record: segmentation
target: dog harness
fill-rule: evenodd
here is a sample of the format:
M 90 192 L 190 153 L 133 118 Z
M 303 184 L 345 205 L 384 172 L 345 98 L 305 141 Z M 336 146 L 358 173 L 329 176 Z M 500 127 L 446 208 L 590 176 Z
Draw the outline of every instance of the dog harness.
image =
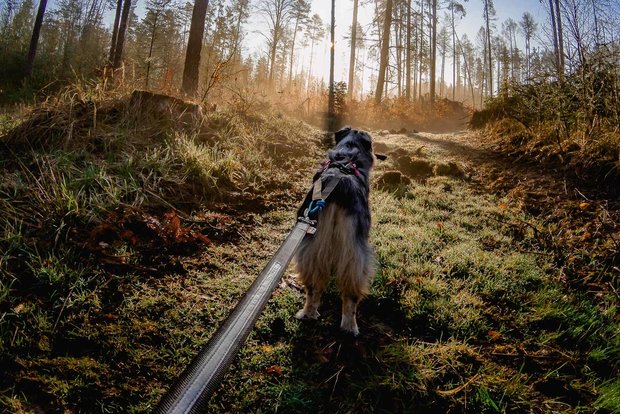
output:
M 350 161 L 346 164 L 332 162 L 328 160 L 323 164 L 320 177 L 315 180 L 312 191 L 312 199 L 308 207 L 304 212 L 305 219 L 316 220 L 319 213 L 326 207 L 326 200 L 336 187 L 342 178 L 346 175 L 354 175 L 359 178 L 360 173 L 355 163 Z

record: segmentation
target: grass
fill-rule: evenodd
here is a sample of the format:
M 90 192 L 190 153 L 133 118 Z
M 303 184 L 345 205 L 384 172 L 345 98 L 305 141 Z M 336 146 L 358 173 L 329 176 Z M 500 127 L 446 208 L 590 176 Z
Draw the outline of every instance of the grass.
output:
M 287 159 L 277 146 L 313 142 L 318 138 L 308 126 L 268 113 L 221 111 L 201 116 L 189 123 L 172 111 L 154 116 L 130 105 L 129 97 L 77 88 L 49 101 L 20 120 L 2 121 L 0 169 L 0 207 L 5 213 L 0 219 L 0 366 L 4 374 L 0 382 L 2 410 L 72 409 L 101 411 L 148 411 L 175 373 L 160 363 L 167 358 L 186 364 L 252 280 L 253 273 L 246 271 L 244 286 L 237 265 L 224 257 L 232 254 L 236 242 L 246 237 L 239 232 L 259 220 L 257 213 L 272 203 L 285 204 L 298 189 L 291 186 L 289 169 L 312 162 L 308 156 Z M 212 268 L 234 272 L 228 280 L 206 278 L 200 273 L 194 286 L 187 286 L 199 267 L 209 263 Z M 187 307 L 179 307 L 177 301 L 184 290 L 213 292 L 199 301 L 202 312 L 195 313 L 194 295 L 187 295 Z M 146 377 L 166 378 L 163 383 L 142 394 Z M 225 203 L 230 215 L 220 210 Z M 271 193 L 261 194 L 266 186 Z
M 361 337 L 355 340 L 338 335 L 339 304 L 337 291 L 328 292 L 318 323 L 301 323 L 290 319 L 301 303 L 298 293 L 287 288 L 279 291 L 209 407 L 212 412 L 261 412 L 265 410 L 283 412 L 574 412 L 613 411 L 615 383 L 609 382 L 599 392 L 599 384 L 617 374 L 619 358 L 610 349 L 617 349 L 618 338 L 617 311 L 612 297 L 597 303 L 562 284 L 545 251 L 537 246 L 533 231 L 514 239 L 511 223 L 533 219 L 517 208 L 506 208 L 507 200 L 480 193 L 465 181 L 448 177 L 435 177 L 408 185 L 406 192 L 373 191 L 374 228 L 372 238 L 380 267 L 370 296 L 360 305 Z M 387 163 L 377 173 L 394 167 Z M 606 363 L 593 363 L 600 356 Z
M 145 122 L 149 114 L 125 113 L 127 98 L 90 96 L 99 113 L 95 129 L 92 109 L 82 113 L 74 93 L 40 110 L 1 139 L 11 152 L 0 160 L 0 207 L 9 213 L 0 218 L 0 363 L 0 407 L 6 411 L 150 412 L 176 377 L 226 317 L 290 229 L 294 211 L 320 158 L 318 131 L 278 115 L 223 110 L 188 123 L 172 116 Z M 354 339 L 339 333 L 340 299 L 333 286 L 327 291 L 317 322 L 300 322 L 292 317 L 302 304 L 302 294 L 294 275 L 288 272 L 210 404 L 208 412 L 481 412 L 617 412 L 619 339 L 617 306 L 613 296 L 594 298 L 564 283 L 564 276 L 534 229 L 543 225 L 510 200 L 484 192 L 464 174 L 446 176 L 447 168 L 433 168 L 431 175 L 372 190 L 373 240 L 379 267 L 370 295 L 359 309 L 360 338 Z M 429 165 L 451 165 L 439 153 L 425 149 Z M 393 159 L 378 165 L 375 178 L 399 167 Z

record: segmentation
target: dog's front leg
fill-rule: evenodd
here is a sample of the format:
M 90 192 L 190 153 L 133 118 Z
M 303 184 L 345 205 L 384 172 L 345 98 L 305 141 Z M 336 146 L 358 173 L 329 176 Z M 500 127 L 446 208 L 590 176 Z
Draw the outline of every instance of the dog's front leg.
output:
M 351 333 L 355 336 L 359 335 L 359 330 L 356 321 L 356 315 L 357 305 L 360 300 L 356 297 L 348 295 L 342 295 L 342 314 L 341 323 L 340 327 L 343 331 Z
M 297 312 L 298 313 L 294 316 L 298 319 L 318 319 L 319 316 L 318 309 L 320 303 L 320 299 L 322 294 L 322 290 L 314 287 L 309 286 L 305 286 L 306 296 L 304 308 Z

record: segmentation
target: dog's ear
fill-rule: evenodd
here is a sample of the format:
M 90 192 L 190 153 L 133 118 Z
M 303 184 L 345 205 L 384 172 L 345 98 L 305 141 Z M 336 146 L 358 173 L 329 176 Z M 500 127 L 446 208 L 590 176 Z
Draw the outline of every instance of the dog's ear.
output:
M 339 130 L 340 131 L 335 132 L 335 141 L 336 143 L 340 142 L 343 138 L 347 136 L 351 130 L 352 129 L 351 126 L 346 126 Z
M 367 132 L 363 131 L 359 131 L 357 135 L 357 137 L 366 151 L 371 152 L 372 152 L 372 139 L 370 135 Z

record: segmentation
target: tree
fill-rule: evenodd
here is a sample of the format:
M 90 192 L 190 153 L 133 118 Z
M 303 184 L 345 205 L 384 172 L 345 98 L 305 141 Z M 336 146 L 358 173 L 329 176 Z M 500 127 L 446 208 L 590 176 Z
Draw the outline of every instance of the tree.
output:
M 182 89 L 183 93 L 191 97 L 195 96 L 198 88 L 199 70 L 205 25 L 205 19 L 208 6 L 210 0 L 195 0 L 190 28 L 183 74 Z
M 411 31 L 411 24 L 412 0 L 407 0 L 406 19 L 406 39 L 405 62 L 405 77 L 406 75 L 405 84 L 405 96 L 408 102 L 411 98 Z
M 26 61 L 26 66 L 24 72 L 24 78 L 30 78 L 32 74 L 38 44 L 42 25 L 45 12 L 47 4 L 47 0 L 40 0 L 40 1 L 34 25 Z
M 111 41 L 108 62 L 109 60 L 109 64 L 112 64 L 114 60 L 114 56 L 116 47 L 116 43 L 118 34 L 120 18 L 121 14 L 123 1 L 121 0 L 117 0 L 117 2 L 115 14 L 115 18 L 113 24 L 112 33 L 112 37 Z
M 322 19 L 318 14 L 314 14 L 310 20 L 306 29 L 306 36 L 310 41 L 311 45 L 310 54 L 310 61 L 308 69 L 308 83 L 307 87 L 310 88 L 310 79 L 312 71 L 314 51 L 314 46 L 316 42 L 324 37 L 325 33 L 324 25 Z
M 549 0 L 549 10 L 552 26 L 552 37 L 553 41 L 556 70 L 559 78 L 561 79 L 564 71 L 563 68 L 563 40 L 561 24 L 561 16 L 559 10 L 559 3 L 554 0 Z
M 125 0 L 123 5 L 123 9 L 119 26 L 117 38 L 114 53 L 113 66 L 114 70 L 119 68 L 122 60 L 123 49 L 124 47 L 128 21 L 129 15 L 131 8 L 131 0 Z
M 458 46 L 462 54 L 464 63 L 465 77 L 468 81 L 470 88 L 471 94 L 472 104 L 475 108 L 475 97 L 474 92 L 471 71 L 472 73 L 472 67 L 474 64 L 474 47 L 465 33 L 463 36 L 462 42 L 457 38 Z
M 299 29 L 307 20 L 310 12 L 311 6 L 308 0 L 295 0 L 292 6 L 291 16 L 294 21 L 293 35 L 292 40 L 289 63 L 289 70 L 288 79 L 289 85 L 292 81 L 292 72 L 295 46 L 296 42 L 296 36 Z
M 564 48 L 563 31 L 562 18 L 560 8 L 560 0 L 555 0 L 554 2 L 555 8 L 557 28 L 558 48 L 559 62 L 559 66 L 558 70 L 561 78 L 563 76 L 565 64 Z
M 269 81 L 273 82 L 274 73 L 276 61 L 276 54 L 280 43 L 284 35 L 286 27 L 290 19 L 293 8 L 294 0 L 261 0 L 258 6 L 257 11 L 265 17 L 268 29 L 268 36 L 266 36 L 269 49 L 270 62 L 269 77 Z
M 430 70 L 430 100 L 432 104 L 435 99 L 436 73 L 437 40 L 437 0 L 431 0 L 432 2 L 431 25 L 431 47 Z
M 350 100 L 353 96 L 353 87 L 355 67 L 355 60 L 356 48 L 358 21 L 357 23 L 358 5 L 358 0 L 353 0 L 354 4 L 353 11 L 353 16 L 351 28 L 350 53 L 349 69 L 348 86 L 348 96 Z
M 456 30 L 455 17 L 459 15 L 462 19 L 466 14 L 466 10 L 462 4 L 454 0 L 450 0 L 448 4 L 448 8 L 450 11 L 451 22 L 452 36 L 452 44 L 453 60 L 452 58 L 453 66 L 453 88 L 452 99 L 455 100 L 456 87 L 457 81 L 457 70 L 456 66 L 458 53 L 457 55 L 456 36 Z
M 526 83 L 528 83 L 531 77 L 531 40 L 537 29 L 537 24 L 534 20 L 534 18 L 529 12 L 525 12 L 522 16 L 522 18 L 519 24 L 524 35 L 525 41 L 526 63 Z
M 383 25 L 380 58 L 380 63 L 375 94 L 375 104 L 379 105 L 381 103 L 382 99 L 387 67 L 389 62 L 389 44 L 391 28 L 393 0 L 386 0 L 385 12 Z
M 516 33 L 518 26 L 516 22 L 512 18 L 508 18 L 502 25 L 503 34 L 507 38 L 508 42 L 508 48 L 510 57 L 509 62 L 510 70 L 510 74 L 511 80 L 515 81 L 515 52 L 517 48 L 516 43 Z
M 330 36 L 330 67 L 329 90 L 328 112 L 329 116 L 329 124 L 327 129 L 331 131 L 335 130 L 335 102 L 334 79 L 334 63 L 335 41 L 335 0 L 331 0 L 331 13 Z
M 162 14 L 166 11 L 171 1 L 172 0 L 147 0 L 147 4 L 146 8 L 147 12 L 144 20 L 149 31 L 148 35 L 150 38 L 148 55 L 147 59 L 147 64 L 145 80 L 145 88 L 148 89 L 149 83 L 149 79 L 153 54 L 153 48 L 155 41 L 160 18 Z
M 446 54 L 448 47 L 448 32 L 446 26 L 442 26 L 441 31 L 440 29 L 439 36 L 440 40 L 439 47 L 441 54 L 441 69 L 440 92 L 439 96 L 443 96 L 443 93 L 445 81 L 445 60 Z
M 493 97 L 493 68 L 492 55 L 491 30 L 491 21 L 496 12 L 492 0 L 482 0 L 484 8 L 483 12 L 483 16 L 485 21 L 486 29 L 486 37 L 487 41 L 486 46 L 487 56 L 488 58 L 487 67 L 489 79 L 489 84 L 488 92 L 490 97 Z

